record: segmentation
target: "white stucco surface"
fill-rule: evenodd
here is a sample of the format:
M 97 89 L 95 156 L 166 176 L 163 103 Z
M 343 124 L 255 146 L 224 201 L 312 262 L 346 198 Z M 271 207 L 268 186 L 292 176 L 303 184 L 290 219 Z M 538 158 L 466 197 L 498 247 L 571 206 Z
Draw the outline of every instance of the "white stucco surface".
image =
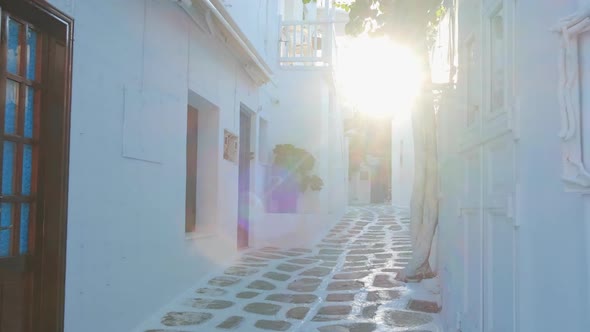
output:
M 318 171 L 324 178 L 327 188 L 331 185 L 328 169 L 332 156 L 322 151 L 328 138 L 321 133 L 330 126 L 327 119 L 330 109 L 327 82 L 318 83 L 315 98 L 303 98 L 307 115 L 300 121 L 300 107 L 289 108 L 289 96 L 279 106 L 281 83 L 258 87 L 244 69 L 243 60 L 217 35 L 218 31 L 208 32 L 206 20 L 198 27 L 175 2 L 166 0 L 92 1 L 54 0 L 52 4 L 75 19 L 67 255 L 65 332 L 128 331 L 140 321 L 214 267 L 222 265 L 236 254 L 238 178 L 238 165 L 223 158 L 224 129 L 240 136 L 239 117 L 241 107 L 250 111 L 252 127 L 250 140 L 253 152 L 257 157 L 259 118 L 267 120 L 267 154 L 276 144 L 290 141 L 318 154 Z M 226 8 L 257 50 L 275 71 L 277 66 L 278 21 L 277 2 L 260 0 L 255 6 L 246 6 L 240 1 L 234 1 Z M 184 230 L 185 216 L 186 132 L 187 104 L 199 109 L 199 133 L 197 187 L 197 233 L 187 235 Z M 269 161 L 256 158 L 251 161 L 251 215 L 252 233 L 256 228 L 256 221 L 264 221 L 265 166 Z M 328 189 L 323 189 L 321 200 L 327 200 Z M 291 90 L 284 95 L 302 96 Z

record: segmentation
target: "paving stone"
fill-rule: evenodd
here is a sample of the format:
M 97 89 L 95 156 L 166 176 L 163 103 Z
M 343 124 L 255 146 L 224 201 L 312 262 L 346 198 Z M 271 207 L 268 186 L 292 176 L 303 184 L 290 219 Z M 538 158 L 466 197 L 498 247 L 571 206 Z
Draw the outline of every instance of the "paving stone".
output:
M 363 318 L 369 319 L 373 319 L 375 316 L 380 305 L 381 304 L 375 304 L 363 308 L 362 310 L 362 314 Z
M 239 276 L 248 276 L 256 273 L 259 272 L 259 269 L 246 267 L 242 266 L 234 266 L 227 268 L 224 272 L 224 274 L 228 275 Z
M 280 251 L 279 253 L 286 256 L 293 257 L 300 256 L 304 254 L 304 253 L 299 252 L 287 251 Z
M 334 262 L 338 260 L 339 258 L 339 256 L 320 255 L 319 255 L 314 257 L 316 258 L 323 261 L 327 261 Z
M 342 280 L 350 280 L 361 279 L 368 276 L 370 272 L 366 272 L 365 271 L 361 272 L 357 272 L 343 273 L 334 274 L 333 279 Z
M 287 274 L 280 273 L 274 272 L 268 272 L 264 274 L 262 276 L 270 279 L 280 281 L 285 281 L 291 278 L 291 276 Z
M 426 314 L 406 311 L 393 310 L 385 312 L 383 316 L 384 323 L 389 326 L 396 327 L 415 327 L 427 324 L 433 321 L 432 316 Z
M 215 300 L 209 299 L 198 298 L 194 299 L 186 300 L 185 305 L 191 306 L 198 309 L 216 309 L 214 310 L 224 309 L 232 306 L 234 303 L 229 301 L 221 300 Z
M 347 253 L 350 255 L 366 255 L 371 254 L 382 253 L 385 251 L 382 249 L 357 249 L 355 250 L 351 250 Z
M 340 255 L 343 251 L 344 250 L 332 249 L 323 249 L 319 251 L 320 256 L 321 255 Z
M 375 254 L 375 258 L 380 259 L 390 259 L 394 256 L 392 254 L 388 253 L 382 253 L 378 254 Z
M 237 283 L 241 280 L 240 278 L 229 276 L 218 276 L 208 281 L 208 284 L 214 286 L 224 287 L 236 284 Z
M 335 321 L 342 320 L 346 318 L 346 316 L 336 316 L 324 315 L 320 315 L 318 314 L 313 317 L 312 321 L 316 322 L 320 322 Z
M 373 284 L 374 287 L 385 288 L 391 288 L 395 287 L 403 285 L 402 284 L 402 283 L 395 281 L 390 275 L 380 274 L 375 276 Z
M 307 307 L 296 307 L 287 311 L 286 316 L 288 318 L 292 319 L 303 320 L 309 311 L 310 309 Z
M 289 251 L 299 252 L 306 253 L 311 253 L 312 251 L 311 249 L 303 248 L 291 248 L 293 249 L 289 249 Z
M 309 276 L 322 277 L 327 275 L 331 273 L 332 269 L 323 267 L 314 267 L 314 268 L 307 270 L 301 273 L 300 275 L 305 276 Z
M 347 305 L 330 305 L 328 306 L 324 306 L 319 309 L 318 314 L 321 315 L 348 315 L 352 311 L 352 307 Z
M 334 267 L 339 263 L 336 261 L 325 261 L 320 264 L 320 266 L 329 267 Z
M 313 294 L 272 294 L 268 296 L 267 295 L 266 300 L 270 301 L 286 303 L 301 304 L 307 304 L 315 302 L 319 298 Z
M 297 259 L 293 259 L 286 261 L 289 263 L 296 264 L 307 265 L 312 264 L 317 262 L 317 260 L 308 259 L 302 258 L 295 258 Z
M 277 247 L 268 246 L 263 248 L 259 249 L 262 251 L 276 251 L 281 249 Z
M 210 313 L 196 312 L 168 312 L 161 320 L 161 324 L 168 326 L 180 326 L 199 325 L 204 323 L 211 319 L 214 316 Z
M 143 332 L 184 332 L 186 331 L 174 330 L 169 330 L 153 329 L 149 329 L 151 330 L 147 330 Z
M 277 287 L 273 284 L 269 282 L 261 280 L 255 280 L 246 287 L 251 289 L 266 290 L 272 290 L 276 288 Z
M 343 325 L 331 325 L 318 328 L 318 332 L 370 332 L 375 331 L 377 327 L 375 323 L 353 323 L 355 324 Z
M 401 292 L 397 290 L 380 290 L 378 291 L 371 291 L 367 293 L 367 295 L 366 300 L 370 302 L 388 301 L 400 298 L 401 296 Z
M 366 266 L 367 262 L 365 261 L 358 261 L 354 262 L 345 262 L 343 265 L 343 267 L 351 267 Z
M 326 301 L 331 302 L 348 302 L 353 301 L 355 297 L 355 293 L 331 293 L 333 294 L 328 294 L 326 298 Z
M 238 262 L 240 266 L 249 267 L 266 267 L 269 265 L 266 263 L 242 263 Z
M 291 323 L 284 321 L 258 320 L 255 324 L 256 327 L 262 329 L 266 330 L 281 331 L 286 331 L 291 327 Z
M 285 256 L 274 254 L 269 253 L 265 252 L 255 252 L 253 253 L 249 253 L 245 254 L 248 255 L 253 256 L 258 258 L 273 259 L 281 259 L 285 258 Z
M 356 280 L 352 280 L 354 281 L 338 281 L 332 282 L 328 285 L 327 290 L 330 291 L 351 290 L 356 290 L 360 289 L 364 287 L 364 283 Z
M 268 303 L 257 302 L 248 304 L 244 307 L 244 311 L 252 313 L 254 313 L 262 315 L 275 315 L 281 308 L 281 306 L 274 304 Z
M 408 310 L 417 311 L 428 313 L 436 313 L 440 312 L 441 309 L 436 302 L 432 301 L 428 301 L 420 300 L 410 299 L 408 303 L 407 308 Z
M 236 295 L 237 298 L 245 299 L 249 299 L 255 297 L 260 294 L 259 292 L 245 291 L 237 294 Z
M 245 256 L 245 257 L 240 258 L 240 260 L 238 261 L 249 263 L 264 263 L 267 261 L 262 259 L 250 257 Z
M 315 291 L 321 282 L 321 279 L 313 278 L 301 278 L 292 282 L 288 285 L 288 289 L 293 291 L 300 292 L 311 292 Z
M 209 296 L 213 297 L 217 297 L 225 295 L 227 292 L 226 290 L 219 288 L 200 288 L 196 290 L 196 292 L 197 294 Z
M 284 263 L 277 266 L 277 270 L 278 270 L 286 272 L 291 272 L 304 268 L 303 266 L 296 265 L 290 264 L 286 264 Z
M 238 316 L 231 316 L 218 325 L 216 327 L 220 329 L 235 329 L 241 324 L 244 319 L 244 317 Z
M 368 257 L 366 256 L 346 256 L 346 260 L 347 262 L 354 261 L 364 261 L 368 260 Z
M 367 271 L 367 266 L 363 264 L 363 266 L 351 267 L 344 268 L 339 271 L 345 273 L 356 272 Z

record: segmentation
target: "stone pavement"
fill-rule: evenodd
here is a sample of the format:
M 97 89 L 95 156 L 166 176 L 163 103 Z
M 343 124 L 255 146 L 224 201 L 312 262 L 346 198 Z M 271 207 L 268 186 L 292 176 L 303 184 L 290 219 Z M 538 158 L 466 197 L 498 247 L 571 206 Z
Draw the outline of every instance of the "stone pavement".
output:
M 395 274 L 409 261 L 411 254 L 407 216 L 404 211 L 396 210 L 389 206 L 351 207 L 348 212 L 316 247 L 284 249 L 278 248 L 267 248 L 247 251 L 232 266 L 190 291 L 168 306 L 161 316 L 149 323 L 147 332 L 236 331 L 301 331 L 346 332 L 395 331 L 432 332 L 439 331 L 437 314 L 425 312 L 436 312 L 438 308 L 431 302 L 414 301 L 410 299 L 431 300 L 433 295 L 421 289 L 419 284 L 405 285 L 394 280 Z

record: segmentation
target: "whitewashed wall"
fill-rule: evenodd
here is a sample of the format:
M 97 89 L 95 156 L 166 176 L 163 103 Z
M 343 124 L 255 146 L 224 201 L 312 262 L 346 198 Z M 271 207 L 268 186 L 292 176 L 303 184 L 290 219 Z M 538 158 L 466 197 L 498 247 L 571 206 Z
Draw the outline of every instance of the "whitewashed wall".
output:
M 65 332 L 131 331 L 134 326 L 235 253 L 236 243 L 238 166 L 222 158 L 223 129 L 227 129 L 239 135 L 240 102 L 255 111 L 271 98 L 255 86 L 227 47 L 212 36 L 200 30 L 174 2 L 165 0 L 81 1 L 56 0 L 51 3 L 75 18 L 75 31 L 72 110 L 65 325 Z M 184 232 L 185 189 L 186 116 L 189 102 L 205 113 L 200 119 L 214 127 L 202 128 L 211 145 L 198 147 L 212 163 L 198 166 L 208 170 L 212 187 L 207 193 L 199 192 L 202 205 L 214 207 L 209 210 L 199 209 L 199 217 L 216 226 L 216 231 L 199 238 L 187 239 Z M 257 121 L 254 115 L 254 134 Z
M 465 128 L 467 117 L 467 86 L 482 92 L 480 110 L 485 113 L 485 94 L 491 88 L 486 78 L 486 45 L 482 17 L 501 2 L 488 0 L 483 2 L 459 1 L 459 77 L 457 93 L 451 96 L 455 103 L 439 111 L 441 182 L 441 196 L 438 243 L 444 317 L 447 331 L 538 331 L 585 331 L 589 329 L 588 257 L 585 219 L 581 194 L 568 192 L 562 178 L 562 146 L 558 136 L 561 124 L 558 100 L 558 55 L 561 44 L 557 34 L 548 29 L 577 8 L 577 1 L 503 1 L 504 7 L 515 16 L 506 36 L 515 48 L 506 50 L 505 58 L 513 73 L 507 77 L 511 87 L 506 100 L 510 100 L 505 132 L 499 136 L 492 136 L 481 142 L 475 140 L 491 128 L 489 117 L 477 122 L 471 134 Z M 476 61 L 475 68 L 483 71 L 479 81 L 466 83 L 467 46 L 474 40 Z M 590 60 L 590 54 L 582 53 L 583 59 Z M 504 199 L 496 193 L 507 193 Z

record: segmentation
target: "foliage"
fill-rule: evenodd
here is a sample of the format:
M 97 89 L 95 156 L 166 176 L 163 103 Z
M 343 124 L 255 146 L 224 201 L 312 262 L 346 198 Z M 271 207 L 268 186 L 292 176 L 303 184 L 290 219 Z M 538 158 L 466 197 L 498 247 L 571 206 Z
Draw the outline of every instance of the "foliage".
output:
M 408 46 L 422 49 L 424 40 L 427 46 L 431 46 L 434 39 L 437 25 L 445 13 L 444 0 L 351 0 L 347 1 L 341 0 L 334 0 L 334 6 L 346 10 L 349 14 L 349 21 L 345 28 L 347 34 L 355 36 L 365 33 L 378 36 L 385 35 L 390 37 L 398 42 Z M 301 0 L 305 4 L 318 0 Z
M 301 192 L 305 192 L 308 188 L 315 192 L 321 190 L 323 186 L 323 181 L 318 175 L 310 174 L 314 167 L 315 163 L 315 159 L 312 154 L 302 148 L 298 148 L 291 144 L 278 144 L 273 150 L 274 156 L 274 165 L 282 168 L 295 178 L 298 182 Z

